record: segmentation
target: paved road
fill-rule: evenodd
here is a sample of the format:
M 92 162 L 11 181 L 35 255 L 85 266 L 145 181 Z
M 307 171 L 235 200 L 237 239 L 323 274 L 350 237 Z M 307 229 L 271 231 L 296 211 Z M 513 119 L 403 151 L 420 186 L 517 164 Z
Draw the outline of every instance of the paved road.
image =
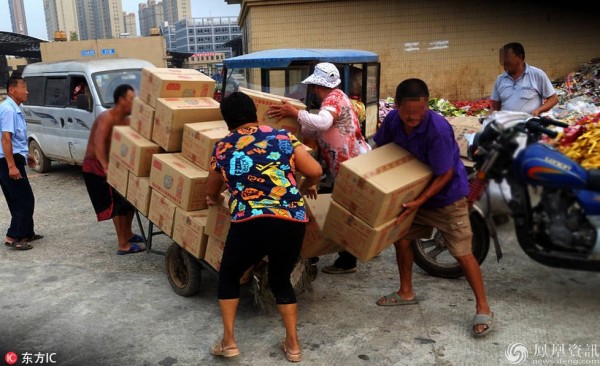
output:
M 246 287 L 243 292 L 237 324 L 237 337 L 242 356 L 232 360 L 216 360 L 208 354 L 208 346 L 220 336 L 221 328 L 216 293 L 216 275 L 204 270 L 200 294 L 190 298 L 180 297 L 173 292 L 164 273 L 164 257 L 154 253 L 117 256 L 114 231 L 111 222 L 96 223 L 78 167 L 57 164 L 53 172 L 42 175 L 31 173 L 31 182 L 37 199 L 35 217 L 37 232 L 45 236 L 31 251 L 19 252 L 0 247 L 0 365 L 6 353 L 12 351 L 22 358 L 24 353 L 33 354 L 32 362 L 49 353 L 59 365 L 287 365 L 278 347 L 283 331 L 278 315 L 261 313 L 253 304 L 253 296 Z M 510 344 L 519 343 L 529 352 L 524 364 L 576 364 L 600 364 L 600 274 L 554 269 L 532 262 L 517 246 L 509 224 L 499 228 L 506 257 L 498 264 L 492 253 L 482 267 L 489 297 L 497 319 L 497 330 L 484 339 L 473 339 L 468 331 L 474 311 L 473 297 L 464 278 L 452 280 L 434 278 L 415 267 L 414 276 L 415 288 L 422 300 L 418 305 L 399 307 L 377 307 L 374 302 L 379 296 L 397 288 L 397 275 L 392 248 L 370 262 L 360 264 L 357 274 L 332 276 L 320 273 L 313 285 L 313 291 L 299 295 L 299 332 L 306 365 L 510 365 L 505 354 Z M 4 231 L 9 217 L 3 197 L 0 203 L 0 222 Z M 170 243 L 167 237 L 154 237 L 154 248 L 165 251 Z M 320 267 L 330 263 L 333 256 L 326 256 L 318 263 Z

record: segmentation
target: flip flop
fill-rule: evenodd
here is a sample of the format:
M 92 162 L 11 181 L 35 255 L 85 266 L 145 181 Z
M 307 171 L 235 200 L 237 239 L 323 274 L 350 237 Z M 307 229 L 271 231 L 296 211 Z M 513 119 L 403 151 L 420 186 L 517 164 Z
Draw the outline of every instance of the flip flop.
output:
M 15 240 L 12 242 L 5 242 L 5 245 L 15 250 L 29 250 L 33 248 L 27 241 L 21 240 Z
M 472 335 L 476 337 L 483 337 L 494 329 L 494 314 L 492 313 L 491 315 L 485 314 L 476 314 L 473 319 L 473 325 L 471 329 Z M 488 326 L 482 332 L 476 333 L 474 329 L 474 325 L 483 325 Z
M 380 306 L 391 306 L 408 305 L 412 305 L 420 303 L 416 297 L 410 300 L 406 300 L 401 298 L 399 294 L 397 292 L 393 292 L 388 295 L 385 295 L 381 298 L 376 301 L 376 304 Z M 385 299 L 385 303 L 381 302 L 381 301 L 384 297 Z
M 145 242 L 144 238 L 141 235 L 135 234 L 128 240 L 131 243 L 141 243 Z
M 281 348 L 285 354 L 286 358 L 289 362 L 300 362 L 302 359 L 302 354 L 301 352 L 297 353 L 290 353 L 287 349 L 286 345 L 284 340 L 281 345 Z
M 134 243 L 130 244 L 130 249 L 128 250 L 117 250 L 116 254 L 119 255 L 124 255 L 133 253 L 137 253 L 145 251 L 145 248 L 144 248 L 137 244 L 132 244 Z
M 228 358 L 237 356 L 240 354 L 239 349 L 238 347 L 230 348 L 223 348 L 221 343 L 220 341 L 211 346 L 210 351 L 211 355 L 223 357 Z

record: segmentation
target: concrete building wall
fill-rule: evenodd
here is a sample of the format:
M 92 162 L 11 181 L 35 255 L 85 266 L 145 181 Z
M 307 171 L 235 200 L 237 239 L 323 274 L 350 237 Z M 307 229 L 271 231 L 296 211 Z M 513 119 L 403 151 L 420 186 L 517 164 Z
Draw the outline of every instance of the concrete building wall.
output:
M 222 45 L 232 39 L 241 35 L 240 28 L 238 24 L 237 17 L 203 17 L 197 18 L 185 19 L 175 23 L 175 51 L 180 52 L 202 53 L 205 52 L 223 52 L 227 58 L 231 56 L 231 48 Z
M 228 0 L 227 3 L 241 3 L 240 22 L 242 26 L 246 52 L 275 48 L 296 47 L 327 48 L 349 48 L 362 49 L 379 53 L 381 64 L 381 97 L 393 96 L 397 84 L 404 79 L 411 77 L 423 78 L 430 87 L 432 97 L 445 97 L 451 99 L 471 99 L 489 96 L 496 77 L 503 71 L 498 58 L 499 48 L 506 43 L 515 41 L 524 44 L 527 63 L 541 68 L 553 79 L 562 77 L 582 64 L 600 55 L 600 24 L 595 14 L 584 7 L 564 5 L 560 7 L 547 3 L 499 1 L 478 2 L 462 0 L 430 1 L 405 0 L 401 1 L 373 0 Z
M 27 25 L 25 12 L 24 7 L 23 0 L 8 0 L 12 26 L 12 31 L 19 34 L 28 35 Z

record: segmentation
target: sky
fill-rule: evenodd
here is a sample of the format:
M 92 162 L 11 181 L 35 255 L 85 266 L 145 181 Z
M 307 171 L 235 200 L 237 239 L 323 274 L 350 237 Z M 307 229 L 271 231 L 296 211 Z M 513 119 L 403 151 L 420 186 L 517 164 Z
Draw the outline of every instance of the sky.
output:
M 228 16 L 239 16 L 240 5 L 228 5 L 225 0 L 191 0 L 192 14 L 193 17 Z M 28 31 L 28 35 L 43 39 L 47 39 L 47 32 L 45 22 L 45 16 L 43 8 L 43 0 L 23 0 L 25 9 Z M 12 27 L 8 0 L 0 0 L 0 31 L 5 31 L 12 32 Z M 138 4 L 148 2 L 144 0 L 121 0 L 122 4 L 123 10 L 129 13 L 132 12 L 136 13 L 136 19 L 139 35 L 139 19 L 137 15 Z

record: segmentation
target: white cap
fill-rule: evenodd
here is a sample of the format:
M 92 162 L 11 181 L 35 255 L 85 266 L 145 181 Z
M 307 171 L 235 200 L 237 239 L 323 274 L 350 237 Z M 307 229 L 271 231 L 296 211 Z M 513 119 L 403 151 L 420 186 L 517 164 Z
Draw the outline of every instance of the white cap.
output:
M 313 74 L 301 82 L 304 84 L 310 84 L 317 85 L 329 88 L 334 88 L 341 83 L 340 75 L 338 70 L 333 64 L 324 62 L 326 63 L 320 63 L 316 65 Z

